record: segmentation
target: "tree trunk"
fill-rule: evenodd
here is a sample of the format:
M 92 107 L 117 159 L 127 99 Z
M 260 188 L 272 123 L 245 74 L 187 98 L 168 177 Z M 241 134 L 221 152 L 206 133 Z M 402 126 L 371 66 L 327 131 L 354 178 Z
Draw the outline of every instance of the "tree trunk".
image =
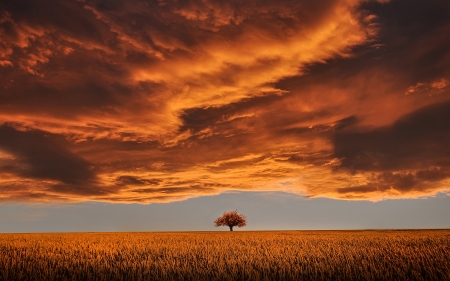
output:
M 231 232 L 232 230 L 233 232 L 233 226 L 229 226 Z

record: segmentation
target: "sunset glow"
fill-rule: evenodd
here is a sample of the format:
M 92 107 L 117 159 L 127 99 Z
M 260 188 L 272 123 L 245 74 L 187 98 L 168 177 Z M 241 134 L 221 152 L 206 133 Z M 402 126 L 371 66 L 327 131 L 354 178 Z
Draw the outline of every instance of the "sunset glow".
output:
M 202 0 L 176 1 L 28 0 L 24 1 L 3 1 L 0 6 L 0 200 L 4 202 L 73 202 L 92 201 L 134 203 L 170 202 L 233 191 L 285 192 L 311 198 L 378 201 L 390 198 L 418 198 L 450 193 L 450 3 L 446 1 L 329 0 L 325 1 L 224 1 Z

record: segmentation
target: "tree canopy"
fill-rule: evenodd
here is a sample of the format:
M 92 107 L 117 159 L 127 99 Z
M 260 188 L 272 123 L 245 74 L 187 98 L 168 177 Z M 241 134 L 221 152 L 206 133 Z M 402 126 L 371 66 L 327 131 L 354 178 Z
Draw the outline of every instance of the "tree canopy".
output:
M 214 222 L 214 223 L 216 227 L 221 226 L 228 226 L 230 229 L 230 231 L 233 231 L 233 226 L 237 226 L 240 228 L 246 226 L 246 216 L 242 214 L 238 214 L 237 210 L 229 212 L 224 212 L 222 216 L 217 218 Z

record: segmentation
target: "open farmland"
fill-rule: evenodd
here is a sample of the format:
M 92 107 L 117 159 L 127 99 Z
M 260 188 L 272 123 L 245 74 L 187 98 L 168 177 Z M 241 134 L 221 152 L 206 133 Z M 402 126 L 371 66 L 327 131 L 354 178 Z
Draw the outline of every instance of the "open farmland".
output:
M 288 231 L 266 232 L 193 232 L 165 233 L 84 233 L 62 234 L 0 234 L 0 280 L 7 280 L 378 280 L 382 279 L 397 280 L 450 280 L 450 230 L 422 230 L 418 231 Z

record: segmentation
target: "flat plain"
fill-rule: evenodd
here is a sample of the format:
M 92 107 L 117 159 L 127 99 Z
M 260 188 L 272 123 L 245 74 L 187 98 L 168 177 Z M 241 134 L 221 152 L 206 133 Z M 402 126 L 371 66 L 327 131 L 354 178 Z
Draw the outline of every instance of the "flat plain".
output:
M 88 233 L 23 234 L 0 234 L 0 280 L 450 280 L 450 230 L 378 230 L 376 231 L 272 231 L 196 232 Z

